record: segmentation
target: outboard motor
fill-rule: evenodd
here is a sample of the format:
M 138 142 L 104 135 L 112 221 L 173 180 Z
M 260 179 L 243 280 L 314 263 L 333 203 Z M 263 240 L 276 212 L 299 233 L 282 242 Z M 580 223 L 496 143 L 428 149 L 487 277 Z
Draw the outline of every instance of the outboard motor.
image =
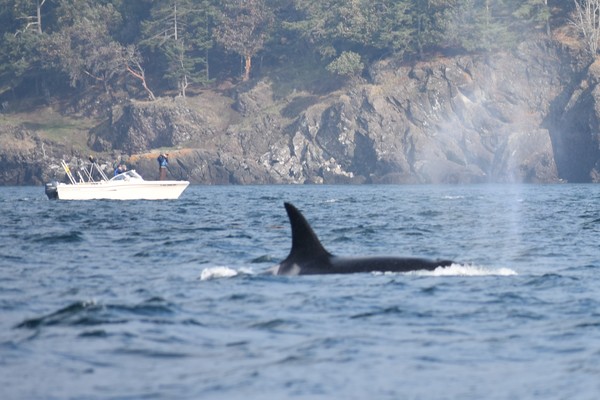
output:
M 45 193 L 48 197 L 48 198 L 52 200 L 54 199 L 58 199 L 58 194 L 57 187 L 58 183 L 57 181 L 53 181 L 49 183 L 46 183 L 45 188 Z

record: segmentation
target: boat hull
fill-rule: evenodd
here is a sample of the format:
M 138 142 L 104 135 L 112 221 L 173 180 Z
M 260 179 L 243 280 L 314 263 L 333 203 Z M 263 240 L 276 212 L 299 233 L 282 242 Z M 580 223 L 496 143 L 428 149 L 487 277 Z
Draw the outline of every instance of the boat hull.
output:
M 71 184 L 58 183 L 53 187 L 46 186 L 46 193 L 50 199 L 71 200 L 93 200 L 97 199 L 120 200 L 159 200 L 178 199 L 183 192 L 189 185 L 189 181 L 145 181 L 106 181 Z

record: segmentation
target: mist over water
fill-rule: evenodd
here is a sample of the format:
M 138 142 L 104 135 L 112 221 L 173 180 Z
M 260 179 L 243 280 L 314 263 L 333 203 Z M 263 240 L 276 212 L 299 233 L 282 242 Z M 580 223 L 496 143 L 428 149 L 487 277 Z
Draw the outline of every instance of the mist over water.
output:
M 596 185 L 482 185 L 478 186 L 316 186 L 190 187 L 178 201 L 80 202 L 47 201 L 42 188 L 0 188 L 0 383 L 3 399 L 99 399 L 148 398 L 163 399 L 346 398 L 585 399 L 595 399 L 600 391 L 600 251 L 600 188 Z M 288 254 L 292 240 L 283 201 L 290 201 L 302 211 L 329 252 L 343 256 L 394 255 L 454 259 L 457 264 L 428 272 L 286 277 L 264 274 Z

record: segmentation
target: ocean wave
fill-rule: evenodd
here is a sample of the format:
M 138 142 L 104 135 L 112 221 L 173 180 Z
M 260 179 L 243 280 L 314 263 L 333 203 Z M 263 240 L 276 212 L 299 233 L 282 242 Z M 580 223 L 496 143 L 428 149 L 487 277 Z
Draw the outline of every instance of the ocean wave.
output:
M 166 316 L 170 316 L 174 314 L 174 309 L 173 305 L 158 297 L 154 297 L 138 304 L 106 304 L 100 303 L 95 300 L 76 301 L 54 312 L 37 317 L 27 319 L 17 325 L 16 328 L 36 329 L 44 327 L 55 326 L 95 326 L 107 324 L 119 324 L 128 322 L 132 318 L 148 317 L 156 319 L 152 322 L 158 323 L 160 318 Z
M 60 244 L 64 243 L 67 244 L 71 243 L 84 242 L 84 237 L 82 231 L 72 231 L 70 232 L 66 232 L 56 233 L 58 232 L 33 235 L 29 238 L 29 240 L 36 243 L 47 244 Z
M 78 301 L 49 314 L 39 317 L 27 319 L 17 325 L 16 328 L 22 328 L 35 329 L 43 326 L 66 325 L 79 325 L 84 322 L 89 325 L 93 325 L 87 315 L 84 315 L 90 310 L 98 310 L 100 307 L 95 300 L 86 300 L 84 301 Z

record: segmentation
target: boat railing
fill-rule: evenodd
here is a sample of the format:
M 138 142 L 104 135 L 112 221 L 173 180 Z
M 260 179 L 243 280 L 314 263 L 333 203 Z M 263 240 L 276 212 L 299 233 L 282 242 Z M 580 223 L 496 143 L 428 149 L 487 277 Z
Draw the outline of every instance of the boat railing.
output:
M 100 167 L 95 160 L 93 160 L 91 165 L 89 174 L 91 179 L 93 169 L 95 168 L 102 178 L 102 180 L 107 181 L 108 179 L 108 178 L 104 172 Z
M 97 171 L 101 178 L 100 181 L 108 181 L 109 179 L 94 159 L 94 160 L 91 160 L 91 164 L 89 169 L 83 168 L 83 170 L 87 178 L 88 179 L 84 178 L 79 170 L 76 172 L 79 179 L 79 183 L 87 183 L 96 182 L 93 176 L 94 169 Z M 76 178 L 70 168 L 68 164 L 63 160 L 61 160 L 61 164 L 67 176 L 71 183 L 75 185 L 78 183 Z
M 76 184 L 76 181 L 67 163 L 63 160 L 61 160 L 61 165 L 72 184 Z

